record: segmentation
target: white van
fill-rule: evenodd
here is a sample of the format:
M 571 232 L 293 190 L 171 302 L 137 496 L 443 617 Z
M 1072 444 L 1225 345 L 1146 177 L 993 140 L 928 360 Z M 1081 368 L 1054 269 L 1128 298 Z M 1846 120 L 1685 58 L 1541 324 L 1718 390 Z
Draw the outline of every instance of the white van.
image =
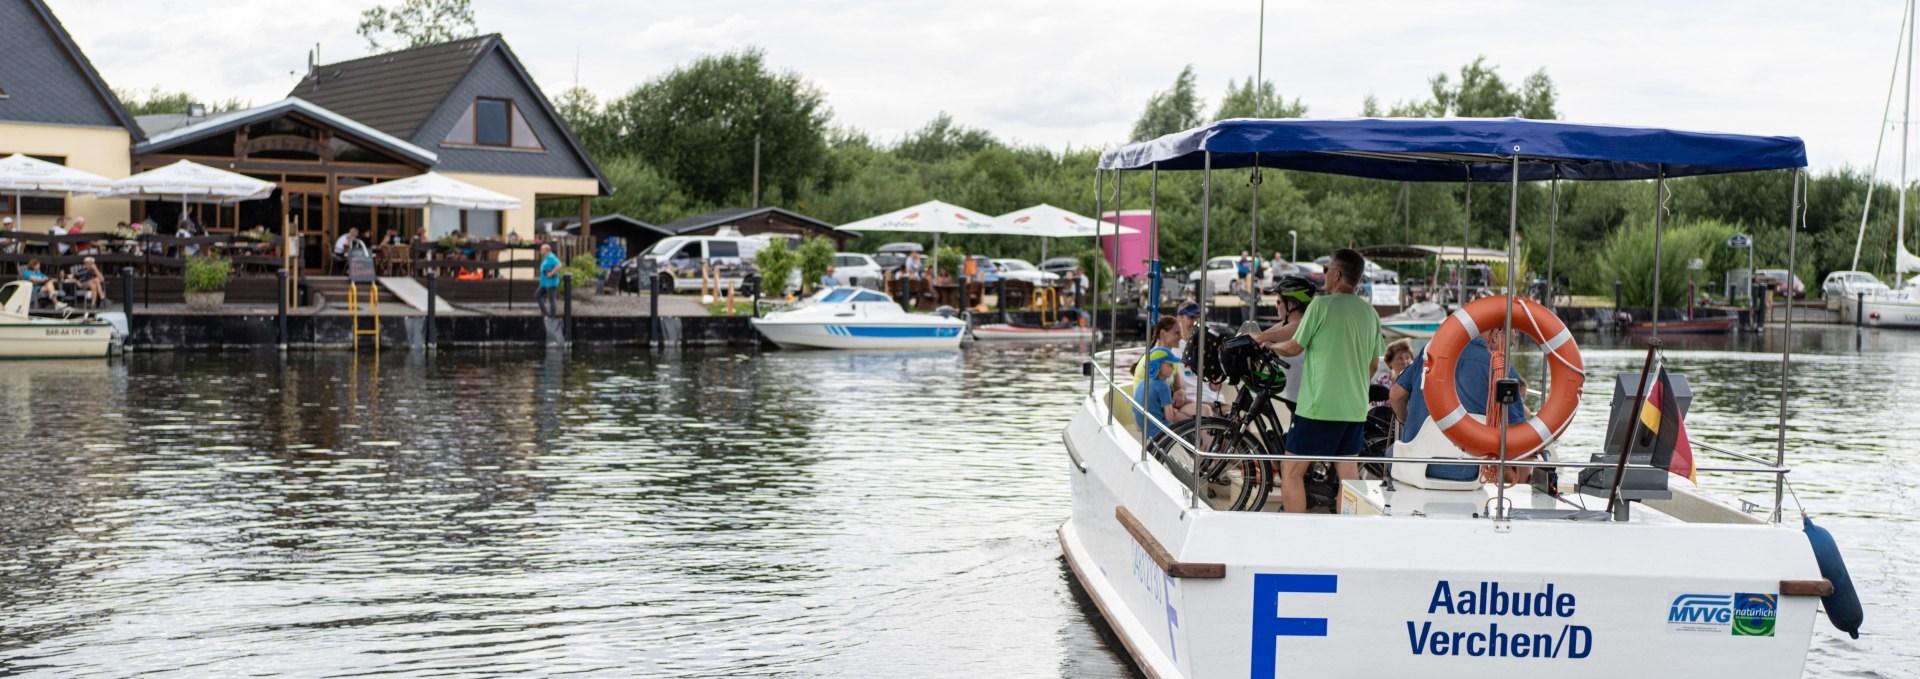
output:
M 721 286 L 737 285 L 747 273 L 753 272 L 752 261 L 759 251 L 777 241 L 783 246 L 795 237 L 789 234 L 764 234 L 753 236 L 742 236 L 734 229 L 723 229 L 718 236 L 678 236 L 665 238 L 643 253 L 634 256 L 622 263 L 626 285 L 630 290 L 645 291 L 644 280 L 659 280 L 667 291 L 700 290 L 702 265 L 710 263 L 716 270 Z

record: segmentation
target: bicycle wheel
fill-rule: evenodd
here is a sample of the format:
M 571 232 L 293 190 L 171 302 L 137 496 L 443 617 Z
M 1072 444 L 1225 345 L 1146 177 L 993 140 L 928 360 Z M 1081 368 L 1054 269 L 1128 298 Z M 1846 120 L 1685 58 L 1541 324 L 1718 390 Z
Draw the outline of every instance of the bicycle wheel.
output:
M 1264 502 L 1273 470 L 1269 462 L 1253 460 L 1206 460 L 1199 468 L 1202 499 L 1213 509 L 1227 511 L 1257 510 Z M 1240 434 L 1241 426 L 1237 421 L 1216 416 L 1180 422 L 1170 427 L 1173 435 L 1192 442 L 1197 429 L 1200 437 L 1198 447 L 1202 452 L 1213 453 L 1253 454 L 1260 452 L 1251 435 Z M 1195 468 L 1193 457 L 1186 447 L 1163 437 L 1156 440 L 1152 450 L 1154 456 L 1170 466 L 1178 467 L 1178 475 L 1190 480 Z

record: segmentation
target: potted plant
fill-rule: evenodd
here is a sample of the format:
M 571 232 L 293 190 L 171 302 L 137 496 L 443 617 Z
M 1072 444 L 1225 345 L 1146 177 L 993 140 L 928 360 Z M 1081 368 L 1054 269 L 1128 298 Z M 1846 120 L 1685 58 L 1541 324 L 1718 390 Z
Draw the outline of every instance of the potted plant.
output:
M 568 273 L 572 273 L 573 281 L 572 295 L 576 301 L 585 302 L 592 298 L 598 288 L 596 281 L 601 274 L 601 269 L 592 255 L 582 254 L 574 257 L 560 272 L 563 276 Z
M 224 301 L 224 289 L 230 279 L 232 267 L 231 260 L 220 256 L 188 257 L 185 267 L 185 300 L 190 310 L 207 313 L 218 312 Z

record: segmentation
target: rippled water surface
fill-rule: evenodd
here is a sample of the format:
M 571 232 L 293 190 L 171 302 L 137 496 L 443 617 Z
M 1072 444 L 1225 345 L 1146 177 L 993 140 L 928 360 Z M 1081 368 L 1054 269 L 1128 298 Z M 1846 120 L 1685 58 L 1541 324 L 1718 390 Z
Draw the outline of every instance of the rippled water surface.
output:
M 984 347 L 945 353 L 582 352 L 566 358 L 535 353 L 315 354 L 136 355 L 119 362 L 0 363 L 0 672 L 65 676 L 183 675 L 496 675 L 517 674 L 1120 677 L 1133 672 L 1070 586 L 1052 531 L 1069 511 L 1060 428 L 1087 386 L 1071 349 Z M 1858 352 L 1851 331 L 1797 337 L 1814 355 L 1795 362 L 1791 454 L 1798 497 L 1839 536 L 1868 606 L 1868 635 L 1854 642 L 1821 626 L 1810 661 L 1810 676 L 1920 676 L 1920 562 L 1914 503 L 1920 451 L 1920 335 L 1869 335 Z M 1700 394 L 1689 427 L 1700 440 L 1771 452 L 1779 361 L 1760 339 L 1672 350 Z M 1588 365 L 1604 369 L 1638 368 L 1639 353 L 1588 341 Z M 1710 477 L 1702 485 L 1770 504 L 1770 483 Z M 1573 443 L 1599 439 L 1605 397 L 1587 397 Z

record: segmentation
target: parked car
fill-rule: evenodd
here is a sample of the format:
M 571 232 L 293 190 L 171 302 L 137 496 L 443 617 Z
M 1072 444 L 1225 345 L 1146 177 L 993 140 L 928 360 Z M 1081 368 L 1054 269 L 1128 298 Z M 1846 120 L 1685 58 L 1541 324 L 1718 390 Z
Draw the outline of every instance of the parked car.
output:
M 1233 294 L 1239 291 L 1238 256 L 1216 256 L 1207 261 L 1205 271 L 1208 288 L 1216 294 Z M 1198 287 L 1202 271 L 1195 271 L 1188 275 L 1188 288 Z
M 1863 293 L 1889 292 L 1889 286 L 1875 278 L 1872 274 L 1860 271 L 1836 271 L 1829 274 L 1823 284 L 1822 290 L 1823 298 L 1830 300 L 1852 300 Z
M 870 256 L 857 253 L 835 253 L 833 260 L 836 277 L 846 285 L 861 286 L 877 288 L 884 282 L 883 268 Z
M 1080 267 L 1079 259 L 1072 257 L 1054 257 L 1042 261 L 1039 265 L 1039 270 L 1058 275 L 1064 275 Z
M 991 263 L 999 268 L 1000 276 L 1005 279 L 1022 281 L 1037 284 L 1048 283 L 1059 279 L 1059 274 L 1042 271 L 1029 262 L 1019 259 L 992 259 Z
M 1376 264 L 1372 260 L 1363 258 L 1364 268 L 1363 276 L 1368 283 L 1398 284 L 1398 276 L 1396 271 L 1385 269 Z M 1319 269 L 1322 276 L 1316 280 L 1323 282 L 1324 269 L 1330 261 L 1330 256 L 1323 256 L 1316 259 L 1312 264 Z
M 1757 269 L 1753 277 L 1756 283 L 1772 286 L 1777 294 L 1799 298 L 1804 297 L 1806 293 L 1805 285 L 1798 277 L 1790 274 L 1785 269 Z
M 871 258 L 885 272 L 890 272 L 904 265 L 910 253 L 925 253 L 924 248 L 920 243 L 912 242 L 895 242 L 882 245 Z
M 622 262 L 624 286 L 631 291 L 645 291 L 645 281 L 658 281 L 664 291 L 698 290 L 701 286 L 700 278 L 703 262 L 716 268 L 721 286 L 738 284 L 745 275 L 754 271 L 751 260 L 762 249 L 777 241 L 782 246 L 788 245 L 789 236 L 768 234 L 749 237 L 741 236 L 735 235 L 707 236 L 679 236 L 662 239 L 651 248 Z

